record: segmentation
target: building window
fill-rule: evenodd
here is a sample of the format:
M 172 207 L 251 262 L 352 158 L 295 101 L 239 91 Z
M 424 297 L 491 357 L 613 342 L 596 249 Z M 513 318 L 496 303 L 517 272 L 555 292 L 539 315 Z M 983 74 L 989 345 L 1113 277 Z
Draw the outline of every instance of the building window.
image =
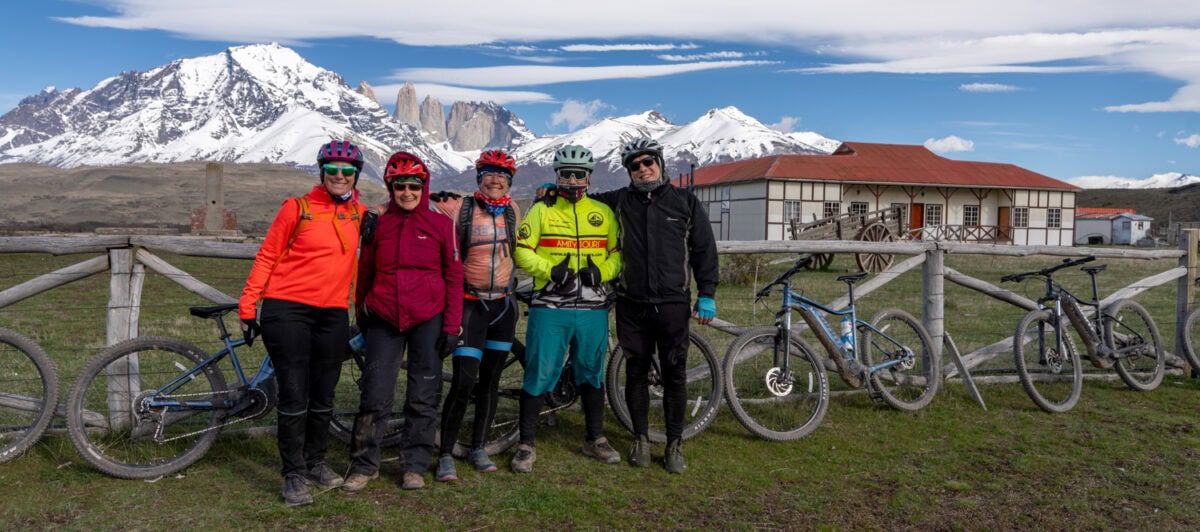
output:
M 798 200 L 784 200 L 784 218 L 785 222 L 791 222 L 792 220 L 801 221 L 801 208 L 802 202 Z
M 980 205 L 964 205 L 963 218 L 963 226 L 979 226 L 980 222 Z
M 823 216 L 827 218 L 839 215 L 841 212 L 841 202 L 824 202 Z
M 1029 207 L 1015 207 L 1013 210 L 1013 227 L 1022 228 L 1028 227 L 1029 219 Z
M 908 203 L 891 203 L 890 206 L 891 208 L 895 209 L 898 214 L 899 219 L 906 227 L 910 221 L 908 217 Z
M 1140 230 L 1144 229 L 1144 222 L 1138 222 L 1136 226 L 1137 229 Z
M 1062 212 L 1061 208 L 1049 208 L 1047 214 L 1047 228 L 1060 228 L 1062 225 Z
M 925 218 L 924 223 L 926 227 L 938 226 L 942 225 L 942 204 L 925 204 Z
M 851 202 L 849 208 L 849 213 L 853 215 L 863 215 L 869 213 L 869 204 L 866 202 Z

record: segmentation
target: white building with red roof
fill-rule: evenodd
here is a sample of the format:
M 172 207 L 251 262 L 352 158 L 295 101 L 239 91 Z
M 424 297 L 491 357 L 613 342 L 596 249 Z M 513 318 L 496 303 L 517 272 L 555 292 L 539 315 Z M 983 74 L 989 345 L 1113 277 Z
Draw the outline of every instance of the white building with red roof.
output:
M 950 160 L 937 155 L 922 146 L 847 142 L 830 155 L 780 155 L 696 168 L 693 190 L 706 206 L 718 240 L 781 240 L 789 238 L 794 219 L 802 223 L 838 215 L 866 213 L 895 207 L 905 224 L 905 235 L 911 238 L 1030 245 L 1073 245 L 1076 193 L 1081 188 L 1010 164 Z

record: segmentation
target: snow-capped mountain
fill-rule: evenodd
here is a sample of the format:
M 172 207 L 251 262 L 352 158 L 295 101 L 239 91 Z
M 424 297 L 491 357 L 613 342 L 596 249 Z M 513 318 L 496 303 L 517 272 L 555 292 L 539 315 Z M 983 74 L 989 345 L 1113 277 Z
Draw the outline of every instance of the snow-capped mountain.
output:
M 145 72 L 126 72 L 102 81 L 90 90 L 72 89 L 60 92 L 52 88 L 22 101 L 16 109 L 0 117 L 0 162 L 32 162 L 64 167 L 198 160 L 234 162 L 273 162 L 311 168 L 316 147 L 331 138 L 350 138 L 361 145 L 367 158 L 367 175 L 375 175 L 396 146 L 410 147 L 437 172 L 456 172 L 462 167 L 445 162 L 440 151 L 422 142 L 420 130 L 392 119 L 384 106 L 351 88 L 339 75 L 313 65 L 288 48 L 273 44 L 234 47 L 215 55 L 175 61 Z
M 1111 176 L 1085 176 L 1068 179 L 1070 183 L 1083 188 L 1094 189 L 1139 189 L 1162 188 L 1173 188 L 1200 183 L 1200 176 L 1191 175 L 1178 172 L 1169 172 L 1162 174 L 1157 174 L 1145 179 L 1134 179 Z

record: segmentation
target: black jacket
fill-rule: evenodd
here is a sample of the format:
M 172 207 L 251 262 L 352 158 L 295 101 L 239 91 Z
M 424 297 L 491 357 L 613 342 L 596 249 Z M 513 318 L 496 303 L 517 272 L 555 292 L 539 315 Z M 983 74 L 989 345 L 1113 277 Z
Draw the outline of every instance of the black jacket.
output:
M 617 284 L 617 292 L 620 299 L 636 303 L 691 303 L 691 277 L 695 277 L 699 297 L 713 298 L 719 281 L 719 264 L 715 241 L 707 214 L 696 195 L 668 183 L 649 193 L 641 192 L 631 186 L 588 196 L 606 204 L 617 214 L 620 225 L 620 243 L 624 265 Z

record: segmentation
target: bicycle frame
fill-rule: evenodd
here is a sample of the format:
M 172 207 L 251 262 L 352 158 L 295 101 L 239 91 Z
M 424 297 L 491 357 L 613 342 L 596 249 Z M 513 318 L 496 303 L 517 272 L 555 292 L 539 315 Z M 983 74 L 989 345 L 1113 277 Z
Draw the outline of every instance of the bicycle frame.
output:
M 158 409 L 166 409 L 171 412 L 193 410 L 233 410 L 244 402 L 240 396 L 228 398 L 218 404 L 211 398 L 197 401 L 179 400 L 171 397 L 172 393 L 195 378 L 207 368 L 218 363 L 228 355 L 237 379 L 237 385 L 230 390 L 237 391 L 258 387 L 265 382 L 274 377 L 274 371 L 269 354 L 265 356 L 263 361 L 255 375 L 248 380 L 236 351 L 237 347 L 246 345 L 246 341 L 240 338 L 234 339 L 228 332 L 221 315 L 215 317 L 224 345 L 222 349 L 158 389 L 144 400 L 144 407 Z
M 1051 278 L 1051 274 L 1059 267 L 1045 272 L 1046 294 L 1037 301 L 1040 310 L 1050 310 L 1057 330 L 1062 331 L 1064 315 L 1081 337 L 1090 357 L 1110 355 L 1111 351 L 1101 338 L 1104 318 L 1101 309 L 1096 272 L 1090 271 L 1092 290 L 1092 300 L 1085 300 L 1072 293 Z M 1063 353 L 1063 341 L 1060 336 L 1056 341 L 1056 347 Z M 1092 317 L 1088 318 L 1084 312 L 1084 307 L 1092 309 Z M 1053 309 L 1045 305 L 1050 301 L 1054 302 Z M 1078 265 L 1073 261 L 1064 266 Z

